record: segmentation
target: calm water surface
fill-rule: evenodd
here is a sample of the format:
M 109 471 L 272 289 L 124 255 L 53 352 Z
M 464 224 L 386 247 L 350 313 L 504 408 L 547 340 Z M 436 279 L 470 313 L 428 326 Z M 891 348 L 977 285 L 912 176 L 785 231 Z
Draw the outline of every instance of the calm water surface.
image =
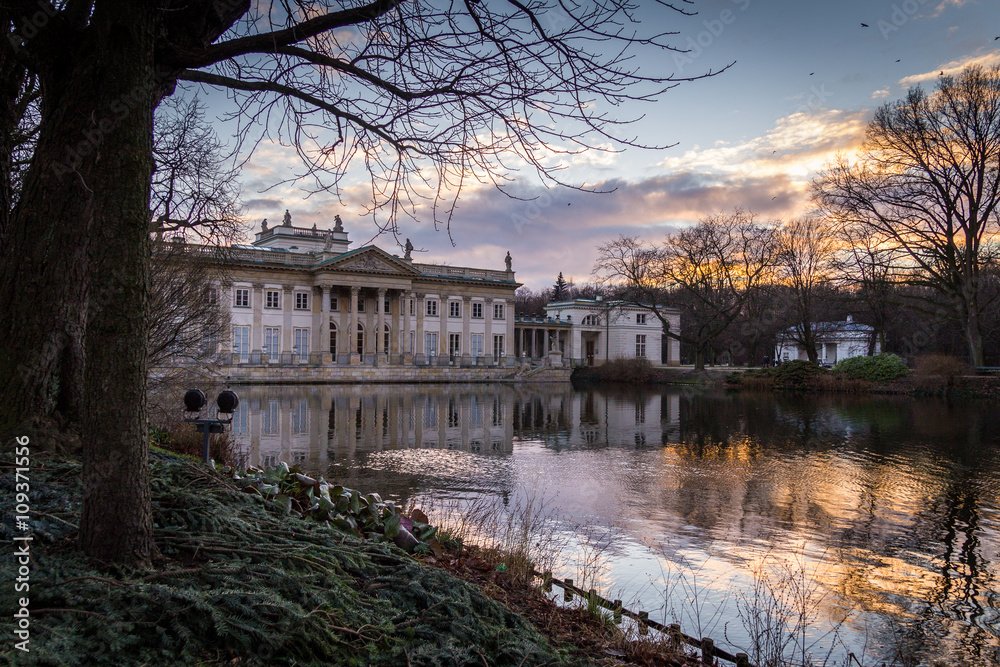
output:
M 490 497 L 511 511 L 531 495 L 544 501 L 550 529 L 562 545 L 560 575 L 589 576 L 608 597 L 625 599 L 629 608 L 651 610 L 651 617 L 679 622 L 688 634 L 710 636 L 729 650 L 747 650 L 753 644 L 746 619 L 766 620 L 767 600 L 809 610 L 810 630 L 799 643 L 817 664 L 844 664 L 851 651 L 872 665 L 877 659 L 903 665 L 900 655 L 913 656 L 913 664 L 1000 665 L 1000 406 L 989 403 L 835 396 L 779 397 L 666 388 L 653 390 L 576 389 L 563 385 L 517 385 L 243 387 L 243 402 L 234 422 L 237 439 L 250 464 L 269 465 L 283 459 L 352 486 L 406 503 L 443 508 Z M 797 595 L 808 599 L 804 606 L 791 602 Z

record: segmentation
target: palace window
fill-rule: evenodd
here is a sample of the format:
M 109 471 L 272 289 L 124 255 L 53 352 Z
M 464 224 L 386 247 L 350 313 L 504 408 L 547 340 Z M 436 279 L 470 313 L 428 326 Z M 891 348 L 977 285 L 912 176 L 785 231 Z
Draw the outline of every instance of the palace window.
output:
M 264 307 L 268 309 L 281 309 L 281 292 L 276 290 L 267 290 L 265 293 L 265 300 Z
M 498 358 L 505 356 L 504 341 L 504 335 L 493 335 L 493 357 Z
M 386 314 L 391 314 L 392 309 L 391 306 L 391 300 L 389 297 L 385 297 L 383 307 L 383 312 Z
M 250 290 L 247 288 L 236 288 L 234 294 L 234 307 L 246 308 L 250 308 Z
M 461 318 L 461 302 L 457 301 L 449 301 L 449 317 L 454 318 Z
M 339 303 L 338 296 L 334 294 L 330 294 L 330 310 L 335 312 L 339 310 Z
M 425 354 L 428 356 L 437 356 L 437 348 L 438 340 L 436 332 L 425 332 Z
M 278 354 L 280 349 L 280 327 L 266 327 L 264 330 L 264 342 L 263 351 L 267 354 L 273 356 Z
M 233 352 L 238 354 L 244 356 L 249 354 L 250 344 L 249 340 L 250 334 L 250 326 L 235 326 L 233 329 Z
M 647 322 L 646 317 L 647 319 L 647 314 L 636 314 L 636 324 L 639 325 L 645 325 Z
M 483 319 L 483 302 L 472 302 L 472 312 L 471 317 L 474 319 Z
M 359 296 L 358 301 L 358 307 L 357 309 L 359 313 L 363 313 L 366 312 L 365 309 L 365 298 L 361 296 Z
M 309 310 L 309 294 L 306 292 L 295 292 L 295 304 L 294 306 L 295 310 Z
M 449 355 L 454 357 L 461 353 L 461 345 L 460 347 L 461 334 L 457 333 L 449 333 Z
M 581 323 L 584 326 L 597 326 L 600 324 L 598 316 L 592 314 L 584 317 Z
M 432 317 L 436 317 L 438 314 L 438 301 L 434 300 L 428 300 L 426 303 L 426 315 Z
M 294 338 L 294 346 L 293 351 L 300 355 L 309 355 L 309 328 L 297 328 L 293 330 Z
M 636 358 L 645 358 L 646 354 L 646 335 L 636 335 L 636 339 L 635 354 Z
M 500 303 L 493 303 L 493 320 L 505 320 L 505 315 L 504 304 Z

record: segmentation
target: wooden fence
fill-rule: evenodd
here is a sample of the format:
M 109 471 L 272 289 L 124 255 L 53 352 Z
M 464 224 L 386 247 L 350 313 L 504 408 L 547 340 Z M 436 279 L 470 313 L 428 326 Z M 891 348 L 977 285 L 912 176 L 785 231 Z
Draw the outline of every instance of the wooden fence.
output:
M 631 618 L 639 624 L 640 634 L 648 634 L 648 628 L 652 628 L 666 635 L 677 645 L 685 644 L 700 649 L 702 662 L 709 665 L 714 663 L 716 658 L 735 663 L 736 667 L 752 667 L 747 653 L 738 653 L 734 655 L 716 646 L 712 639 L 705 637 L 698 639 L 681 632 L 679 624 L 665 625 L 649 618 L 648 613 L 643 611 L 634 612 L 624 608 L 621 600 L 611 601 L 597 594 L 595 589 L 584 591 L 574 585 L 572 579 L 561 580 L 552 576 L 550 571 L 542 573 L 533 570 L 531 574 L 542 579 L 542 591 L 551 592 L 552 585 L 558 586 L 564 590 L 564 600 L 568 602 L 572 600 L 574 594 L 578 595 L 592 605 L 602 607 L 612 612 L 614 621 L 620 623 L 623 616 Z

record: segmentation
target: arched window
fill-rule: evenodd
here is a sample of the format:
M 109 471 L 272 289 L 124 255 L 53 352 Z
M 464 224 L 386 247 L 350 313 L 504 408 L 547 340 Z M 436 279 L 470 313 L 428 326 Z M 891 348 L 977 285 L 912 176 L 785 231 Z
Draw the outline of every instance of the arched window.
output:
M 357 322 L 356 349 L 357 353 L 363 355 L 365 348 L 365 333 L 363 323 Z
M 329 350 L 332 355 L 337 355 L 337 328 L 335 322 L 330 322 L 330 337 L 329 341 L 330 343 Z
M 389 354 L 391 352 L 390 347 L 390 335 L 391 331 L 389 325 L 385 323 L 384 328 L 383 336 L 384 336 L 382 349 L 383 353 Z

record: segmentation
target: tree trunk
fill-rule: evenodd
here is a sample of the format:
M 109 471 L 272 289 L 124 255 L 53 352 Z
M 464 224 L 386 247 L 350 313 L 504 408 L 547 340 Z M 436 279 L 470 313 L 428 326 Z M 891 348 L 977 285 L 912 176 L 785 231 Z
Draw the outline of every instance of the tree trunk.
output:
M 94 239 L 90 254 L 90 295 L 87 312 L 86 366 L 84 385 L 88 403 L 83 419 L 83 502 L 79 539 L 82 550 L 92 557 L 140 566 L 148 565 L 154 552 L 149 487 L 146 387 L 150 244 L 149 227 L 149 187 L 152 170 L 152 150 L 155 16 L 150 8 L 128 0 L 101 3 L 103 14 L 95 14 L 104 75 L 98 85 L 96 122 L 101 133 L 93 180 L 94 202 Z M 117 105 L 128 99 L 125 110 Z
M 62 52 L 63 57 L 77 66 L 65 68 L 56 75 L 41 76 L 44 92 L 38 142 L 16 206 L 4 231 L 0 261 L 0 335 L 5 342 L 0 348 L 0 432 L 8 432 L 39 424 L 58 412 L 72 422 L 80 415 L 84 361 L 83 339 L 86 319 L 88 242 L 93 213 L 92 184 L 87 182 L 94 165 L 94 157 L 83 140 L 91 125 L 93 69 L 79 54 Z

